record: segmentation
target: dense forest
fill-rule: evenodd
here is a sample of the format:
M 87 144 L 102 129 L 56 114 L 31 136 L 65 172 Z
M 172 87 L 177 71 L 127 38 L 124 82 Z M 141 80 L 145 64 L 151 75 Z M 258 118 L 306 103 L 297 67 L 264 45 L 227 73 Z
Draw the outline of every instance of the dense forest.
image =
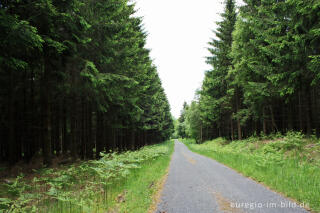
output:
M 211 55 L 207 57 L 207 63 L 211 66 L 210 70 L 206 71 L 202 86 L 197 93 L 197 98 L 189 105 L 185 103 L 179 121 L 177 130 L 180 137 L 191 137 L 196 138 L 198 142 L 219 137 L 224 137 L 232 140 L 245 138 L 252 135 L 269 134 L 274 132 L 301 131 L 308 135 L 320 135 L 320 2 L 312 0 L 244 0 L 244 4 L 237 9 L 234 0 L 225 0 L 225 9 L 221 16 L 221 21 L 217 23 L 218 27 L 214 33 L 214 38 L 209 44 L 209 51 Z
M 14 164 L 22 160 L 27 162 L 34 158 L 43 157 L 44 165 L 50 165 L 54 156 L 69 156 L 73 158 L 89 159 L 98 158 L 100 152 L 133 150 L 148 144 L 159 143 L 169 138 L 172 133 L 173 126 L 170 107 L 155 66 L 145 46 L 147 33 L 144 31 L 141 18 L 135 15 L 134 5 L 127 0 L 29 0 L 5 0 L 0 2 L 0 145 L 0 161 Z

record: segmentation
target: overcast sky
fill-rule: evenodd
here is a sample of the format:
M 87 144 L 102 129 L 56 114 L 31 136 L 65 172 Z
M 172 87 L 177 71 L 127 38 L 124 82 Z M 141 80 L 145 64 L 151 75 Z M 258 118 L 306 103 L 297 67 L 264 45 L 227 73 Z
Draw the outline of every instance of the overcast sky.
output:
M 145 29 L 149 34 L 147 40 L 147 48 L 151 49 L 151 55 L 157 68 L 164 88 L 170 103 L 172 113 L 174 117 L 178 118 L 184 101 L 190 102 L 194 97 L 196 89 L 201 88 L 201 83 L 204 77 L 204 72 L 210 68 L 205 62 L 205 57 L 210 54 L 207 50 L 208 44 L 207 44 L 214 35 L 212 31 L 216 28 L 215 22 L 221 20 L 219 13 L 223 12 L 224 6 L 221 0 L 201 0 L 197 1 L 193 0 L 136 0 L 136 9 L 138 9 L 137 16 L 144 16 L 143 21 Z

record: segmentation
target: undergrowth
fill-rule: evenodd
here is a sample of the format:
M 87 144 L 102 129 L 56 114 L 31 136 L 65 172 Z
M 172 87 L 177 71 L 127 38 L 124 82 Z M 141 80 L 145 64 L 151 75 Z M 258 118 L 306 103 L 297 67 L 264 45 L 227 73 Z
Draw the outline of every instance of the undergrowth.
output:
M 267 185 L 271 188 L 283 194 L 309 206 L 312 210 L 320 212 L 320 141 L 314 137 L 308 138 L 298 132 L 289 132 L 285 135 L 277 134 L 269 136 L 256 137 L 252 137 L 245 140 L 231 142 L 224 139 L 220 138 L 200 144 L 195 144 L 194 140 L 188 139 L 182 140 L 191 150 L 214 159 L 233 168 L 241 173 Z
M 162 144 L 147 146 L 137 151 L 130 151 L 122 153 L 113 153 L 107 154 L 101 153 L 101 159 L 84 162 L 67 166 L 58 169 L 52 168 L 37 170 L 31 178 L 22 174 L 12 181 L 0 185 L 0 212 L 107 212 L 147 212 L 152 200 L 153 187 L 164 174 L 170 160 L 170 156 L 173 151 L 173 143 L 168 141 Z M 133 209 L 138 207 L 139 211 Z

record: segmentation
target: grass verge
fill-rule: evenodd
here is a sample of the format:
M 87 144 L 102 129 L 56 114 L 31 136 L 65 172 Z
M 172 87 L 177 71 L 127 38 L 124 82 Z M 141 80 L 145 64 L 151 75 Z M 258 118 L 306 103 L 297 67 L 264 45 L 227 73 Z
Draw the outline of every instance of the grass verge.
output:
M 108 212 L 113 213 L 127 212 L 140 213 L 147 212 L 153 200 L 153 196 L 158 188 L 162 178 L 166 173 L 174 147 L 173 141 L 169 141 L 157 145 L 147 146 L 137 151 L 131 152 L 106 154 L 99 160 L 83 162 L 57 168 L 43 169 L 35 171 L 32 175 L 25 176 L 21 174 L 16 179 L 8 180 L 0 185 L 1 190 L 0 195 L 0 212 L 70 212 L 74 213 L 81 212 Z
M 250 177 L 259 182 L 263 183 L 272 189 L 281 193 L 303 204 L 315 212 L 320 212 L 320 142 L 315 139 L 306 139 L 299 133 L 294 133 L 290 132 L 285 136 L 280 136 L 273 139 L 250 138 L 246 140 L 230 142 L 220 138 L 200 144 L 195 144 L 194 140 L 188 139 L 181 140 L 187 145 L 190 150 L 214 159 L 238 171 L 244 175 Z
M 140 169 L 134 171 L 129 178 L 126 179 L 125 183 L 121 186 L 121 190 L 127 192 L 126 201 L 119 205 L 116 204 L 116 209 L 120 212 L 140 213 L 147 212 L 152 204 L 154 196 L 156 196 L 157 190 L 161 190 L 158 186 L 162 184 L 162 181 L 167 172 L 168 167 L 170 162 L 174 147 L 174 143 L 170 141 L 167 145 L 169 149 L 167 154 L 160 157 L 154 160 L 145 162 Z

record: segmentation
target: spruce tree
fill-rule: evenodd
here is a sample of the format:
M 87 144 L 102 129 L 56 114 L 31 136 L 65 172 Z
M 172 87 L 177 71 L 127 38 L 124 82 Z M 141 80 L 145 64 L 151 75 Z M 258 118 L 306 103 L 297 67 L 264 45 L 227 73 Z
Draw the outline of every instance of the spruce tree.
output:
M 231 0 L 227 0 L 225 3 L 225 11 L 221 15 L 223 21 L 217 22 L 218 28 L 214 33 L 216 38 L 209 42 L 210 48 L 208 49 L 212 55 L 207 58 L 207 63 L 212 66 L 212 70 L 207 71 L 205 77 L 200 94 L 200 104 L 201 114 L 204 124 L 211 127 L 215 125 L 216 127 L 214 131 L 219 131 L 218 135 L 221 136 L 222 132 L 229 130 L 228 125 L 234 110 L 232 105 L 232 99 L 229 94 L 230 86 L 228 77 L 228 71 L 232 64 L 232 60 L 230 56 L 231 48 L 233 39 L 232 38 L 232 34 L 236 20 L 235 1 Z

